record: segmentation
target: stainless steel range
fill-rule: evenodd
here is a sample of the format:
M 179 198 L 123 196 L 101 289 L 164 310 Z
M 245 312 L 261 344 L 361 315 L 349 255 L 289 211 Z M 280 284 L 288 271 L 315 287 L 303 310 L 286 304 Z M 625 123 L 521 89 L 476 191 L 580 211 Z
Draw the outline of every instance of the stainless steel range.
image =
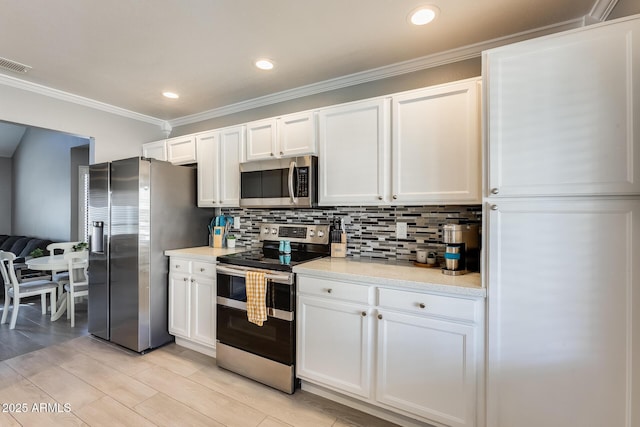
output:
M 292 268 L 298 264 L 329 255 L 329 225 L 273 224 L 262 224 L 259 237 L 263 248 L 217 257 L 217 364 L 221 367 L 243 375 L 290 394 L 296 389 L 295 368 L 295 327 L 296 281 Z M 247 298 L 245 278 L 248 271 L 261 271 L 265 273 L 267 319 L 261 327 L 249 321 L 247 314 Z

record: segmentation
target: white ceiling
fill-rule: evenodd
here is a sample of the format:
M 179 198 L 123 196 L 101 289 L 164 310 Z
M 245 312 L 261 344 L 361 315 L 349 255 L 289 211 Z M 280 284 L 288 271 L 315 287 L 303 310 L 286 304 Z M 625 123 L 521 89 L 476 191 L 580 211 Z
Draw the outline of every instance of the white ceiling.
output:
M 32 0 L 0 0 L 0 56 L 33 67 L 26 75 L 0 70 L 1 74 L 107 104 L 158 119 L 169 121 L 273 94 L 511 35 L 582 19 L 590 15 L 599 20 L 618 0 L 251 0 L 146 0 L 124 1 Z M 407 23 L 408 12 L 423 4 L 436 4 L 440 10 L 439 18 L 428 26 L 416 27 Z M 253 66 L 254 59 L 267 56 L 276 62 L 276 68 L 270 72 L 260 71 Z M 165 89 L 179 92 L 180 100 L 167 100 L 160 95 Z

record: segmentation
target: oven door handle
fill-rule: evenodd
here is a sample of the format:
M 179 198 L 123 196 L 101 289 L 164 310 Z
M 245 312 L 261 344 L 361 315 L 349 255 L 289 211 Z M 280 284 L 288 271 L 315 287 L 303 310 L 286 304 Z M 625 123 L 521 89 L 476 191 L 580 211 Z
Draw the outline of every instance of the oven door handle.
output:
M 226 307 L 237 309 L 243 311 L 247 312 L 246 302 L 218 296 L 216 299 L 217 304 Z M 275 309 L 267 306 L 267 316 L 290 322 L 294 321 L 294 313 L 282 310 Z
M 233 268 L 217 265 L 216 267 L 216 271 L 224 274 L 237 277 L 241 277 L 245 278 L 248 270 L 249 269 Z M 266 273 L 265 278 L 274 282 L 279 283 L 291 285 L 293 284 L 293 275 L 285 274 L 280 275 L 271 273 Z M 254 271 L 259 271 L 257 270 L 251 270 Z

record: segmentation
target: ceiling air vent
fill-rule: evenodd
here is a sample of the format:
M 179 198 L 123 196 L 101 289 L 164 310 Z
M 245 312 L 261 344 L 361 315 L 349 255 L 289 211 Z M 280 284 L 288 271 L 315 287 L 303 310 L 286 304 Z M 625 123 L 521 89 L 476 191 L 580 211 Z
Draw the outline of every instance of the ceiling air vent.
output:
M 4 58 L 0 57 L 0 68 L 19 73 L 26 73 L 33 67 L 26 65 Z

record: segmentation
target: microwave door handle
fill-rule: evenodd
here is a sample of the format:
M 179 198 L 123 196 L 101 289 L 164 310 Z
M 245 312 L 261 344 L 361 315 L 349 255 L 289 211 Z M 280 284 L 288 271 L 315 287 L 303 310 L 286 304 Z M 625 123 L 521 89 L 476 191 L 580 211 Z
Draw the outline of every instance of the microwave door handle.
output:
M 298 203 L 298 199 L 295 194 L 294 191 L 294 185 L 293 180 L 295 171 L 297 166 L 295 161 L 291 161 L 290 164 L 289 168 L 288 183 L 290 198 L 292 204 L 296 204 Z

